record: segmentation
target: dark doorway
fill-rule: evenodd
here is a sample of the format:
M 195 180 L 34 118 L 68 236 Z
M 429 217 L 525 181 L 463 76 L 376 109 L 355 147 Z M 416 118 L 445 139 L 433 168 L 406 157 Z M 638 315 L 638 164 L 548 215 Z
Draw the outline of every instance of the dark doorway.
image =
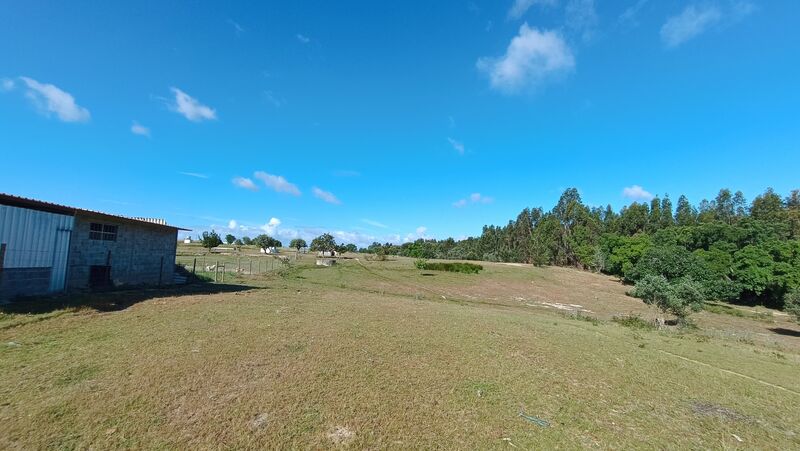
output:
M 94 288 L 106 287 L 111 284 L 110 273 L 111 267 L 104 265 L 90 265 L 89 283 L 89 287 Z

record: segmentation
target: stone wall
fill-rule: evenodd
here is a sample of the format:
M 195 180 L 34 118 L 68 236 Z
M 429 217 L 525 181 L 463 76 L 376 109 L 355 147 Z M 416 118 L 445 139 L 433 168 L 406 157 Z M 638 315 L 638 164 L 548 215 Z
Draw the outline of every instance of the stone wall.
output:
M 103 218 L 97 218 L 84 214 L 79 214 L 75 218 L 70 244 L 67 280 L 67 289 L 83 289 L 89 287 L 89 281 L 91 266 L 96 265 L 102 266 L 109 265 L 111 282 L 114 286 L 172 284 L 177 241 L 177 230 L 149 224 L 134 224 L 126 222 L 116 222 Z M 118 226 L 116 241 L 90 239 L 90 223 Z

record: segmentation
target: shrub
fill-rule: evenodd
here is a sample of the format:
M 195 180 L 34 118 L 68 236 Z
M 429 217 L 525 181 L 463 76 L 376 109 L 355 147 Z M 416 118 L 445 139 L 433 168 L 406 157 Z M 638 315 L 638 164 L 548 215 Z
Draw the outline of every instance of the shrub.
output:
M 800 320 L 800 289 L 795 289 L 786 294 L 784 300 L 784 307 L 786 312 L 794 316 L 798 323 Z
M 470 274 L 476 274 L 484 268 L 480 265 L 462 262 L 428 262 L 422 259 L 415 261 L 415 265 L 418 269 L 427 270 L 433 270 L 455 272 Z
M 671 314 L 677 317 L 680 323 L 686 323 L 689 312 L 702 310 L 704 299 L 701 285 L 689 278 L 679 279 L 671 283 L 663 275 L 652 275 L 648 274 L 641 278 L 636 284 L 632 294 L 642 299 L 647 304 L 657 306 L 662 312 Z
M 650 330 L 655 329 L 655 325 L 651 322 L 644 320 L 640 316 L 636 315 L 627 315 L 625 316 L 615 316 L 611 320 L 623 326 L 628 327 L 634 329 L 646 330 Z

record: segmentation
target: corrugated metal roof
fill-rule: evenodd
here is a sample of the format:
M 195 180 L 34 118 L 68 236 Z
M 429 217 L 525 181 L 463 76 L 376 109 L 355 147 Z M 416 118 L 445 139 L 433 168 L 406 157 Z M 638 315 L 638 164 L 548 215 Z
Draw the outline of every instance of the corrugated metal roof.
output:
M 181 228 L 176 226 L 168 225 L 165 220 L 161 219 L 121 216 L 98 211 L 67 206 L 3 193 L 0 193 L 0 204 L 19 207 L 48 212 L 73 216 L 80 214 L 87 215 L 125 222 L 156 226 L 185 231 L 190 231 L 190 229 Z

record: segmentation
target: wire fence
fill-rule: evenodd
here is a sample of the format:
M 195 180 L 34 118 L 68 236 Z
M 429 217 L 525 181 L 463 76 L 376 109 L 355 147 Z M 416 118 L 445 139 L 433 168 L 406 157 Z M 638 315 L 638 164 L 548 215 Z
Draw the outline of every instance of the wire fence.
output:
M 261 256 L 243 255 L 229 255 L 212 254 L 208 255 L 177 255 L 175 263 L 183 268 L 189 273 L 215 280 L 220 282 L 224 281 L 225 275 L 251 275 L 266 274 L 286 267 L 293 258 L 292 256 L 272 255 Z

